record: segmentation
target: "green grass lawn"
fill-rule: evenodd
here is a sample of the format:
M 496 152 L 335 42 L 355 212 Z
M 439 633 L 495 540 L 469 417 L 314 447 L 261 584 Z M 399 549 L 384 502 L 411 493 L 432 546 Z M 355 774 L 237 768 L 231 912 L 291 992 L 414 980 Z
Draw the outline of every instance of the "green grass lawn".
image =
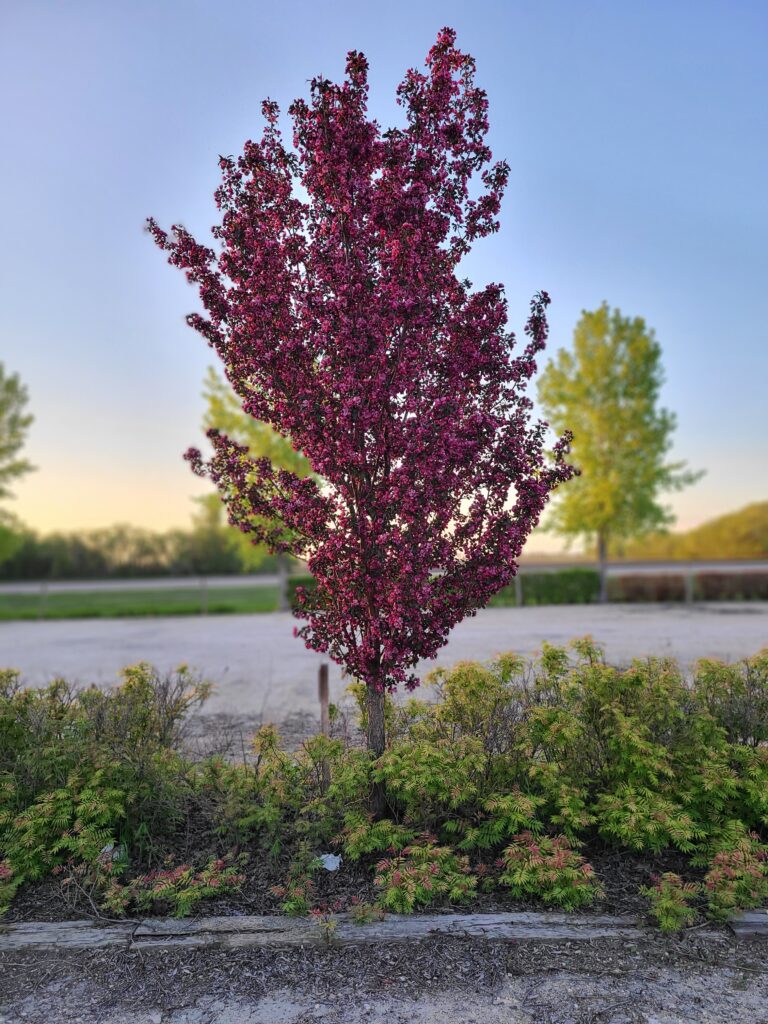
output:
M 199 587 L 193 587 L 165 590 L 86 591 L 23 594 L 0 594 L 0 620 L 52 619 L 139 616 L 192 615 L 206 610 L 211 614 L 271 612 L 278 608 L 278 589 L 271 586 L 253 587 L 209 588 L 206 595 Z

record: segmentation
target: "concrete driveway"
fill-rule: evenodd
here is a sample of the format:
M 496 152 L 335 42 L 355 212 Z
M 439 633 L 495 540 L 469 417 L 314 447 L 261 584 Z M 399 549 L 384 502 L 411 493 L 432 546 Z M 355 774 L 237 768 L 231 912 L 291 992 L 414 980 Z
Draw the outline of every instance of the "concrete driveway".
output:
M 296 620 L 289 614 L 15 622 L 0 623 L 0 665 L 20 669 L 27 684 L 42 685 L 58 675 L 79 683 L 112 684 L 122 667 L 145 659 L 164 671 L 186 662 L 215 683 L 217 689 L 206 710 L 244 715 L 262 715 L 280 721 L 293 712 L 316 712 L 316 670 L 323 659 L 292 636 Z M 435 664 L 450 664 L 463 659 L 486 659 L 499 652 L 513 650 L 530 656 L 547 640 L 560 645 L 588 633 L 605 646 L 608 658 L 616 663 L 652 653 L 676 657 L 687 666 L 703 655 L 735 660 L 768 645 L 768 603 L 686 606 L 647 605 L 559 606 L 487 609 L 458 626 L 435 662 L 421 665 L 424 672 Z M 337 666 L 331 665 L 331 697 L 336 700 L 345 687 Z

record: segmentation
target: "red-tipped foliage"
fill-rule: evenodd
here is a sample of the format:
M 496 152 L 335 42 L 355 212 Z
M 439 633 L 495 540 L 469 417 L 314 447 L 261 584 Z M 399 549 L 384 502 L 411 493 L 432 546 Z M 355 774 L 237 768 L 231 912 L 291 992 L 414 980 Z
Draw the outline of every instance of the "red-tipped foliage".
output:
M 485 603 L 515 575 L 519 554 L 555 486 L 573 474 L 564 460 L 569 437 L 557 441 L 552 459 L 544 453 L 546 425 L 532 421 L 525 389 L 547 336 L 545 292 L 534 297 L 521 353 L 514 356 L 503 287 L 494 283 L 477 292 L 457 276 L 458 263 L 473 241 L 494 231 L 509 168 L 505 162 L 493 163 L 486 143 L 488 99 L 474 83 L 474 60 L 455 48 L 455 32 L 445 28 L 427 57 L 426 73 L 410 70 L 397 91 L 407 126 L 384 131 L 367 116 L 367 62 L 362 54 L 350 52 L 343 84 L 314 79 L 309 100 L 292 104 L 293 147 L 284 145 L 274 102 L 263 104 L 266 126 L 259 142 L 247 142 L 241 158 L 220 158 L 223 181 L 215 196 L 223 217 L 214 230 L 218 251 L 200 245 L 178 224 L 168 235 L 150 220 L 155 240 L 198 287 L 207 314 L 187 318 L 216 350 L 247 414 L 270 424 L 305 454 L 322 483 L 276 469 L 218 432 L 210 432 L 214 455 L 207 463 L 194 449 L 187 454 L 195 469 L 216 482 L 233 522 L 256 540 L 307 559 L 318 590 L 300 595 L 297 614 L 306 621 L 299 632 L 308 646 L 333 658 L 373 690 L 416 685 L 413 666 L 437 653 L 454 625 Z

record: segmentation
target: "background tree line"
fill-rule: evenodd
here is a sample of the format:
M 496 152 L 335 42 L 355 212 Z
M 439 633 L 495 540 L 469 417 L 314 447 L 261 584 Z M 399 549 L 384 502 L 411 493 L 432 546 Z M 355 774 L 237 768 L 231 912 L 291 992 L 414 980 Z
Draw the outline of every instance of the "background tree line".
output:
M 572 350 L 561 350 L 548 362 L 539 382 L 539 398 L 544 415 L 559 432 L 569 425 L 575 430 L 572 457 L 582 474 L 563 488 L 543 526 L 568 540 L 581 540 L 587 557 L 601 560 L 699 560 L 768 558 L 768 502 L 760 502 L 706 522 L 688 532 L 669 532 L 672 516 L 659 500 L 663 493 L 691 484 L 699 475 L 668 459 L 676 417 L 657 403 L 663 379 L 660 345 L 640 318 L 628 318 L 604 304 L 593 312 L 584 312 L 575 329 Z M 197 499 L 190 527 L 159 532 L 124 524 L 88 531 L 57 531 L 43 536 L 25 526 L 0 504 L 0 580 L 81 579 L 283 572 L 287 569 L 284 556 L 271 556 L 263 546 L 254 546 L 246 535 L 228 525 L 219 495 L 214 492 Z M 248 448 L 253 457 L 268 457 L 273 464 L 302 476 L 312 472 L 305 458 L 267 425 L 247 416 L 226 380 L 210 368 L 204 384 L 203 429 L 217 428 Z M 0 363 L 0 502 L 13 496 L 9 485 L 35 468 L 20 453 L 33 418 L 27 410 L 28 394 L 17 374 L 9 374 Z
M 276 560 L 266 554 L 247 550 L 234 530 L 221 520 L 209 515 L 197 513 L 192 528 L 157 532 L 125 524 L 90 531 L 53 533 L 42 536 L 30 530 L 23 530 L 15 534 L 13 550 L 0 565 L 0 579 L 11 580 L 127 578 L 137 577 L 232 574 L 276 570 Z

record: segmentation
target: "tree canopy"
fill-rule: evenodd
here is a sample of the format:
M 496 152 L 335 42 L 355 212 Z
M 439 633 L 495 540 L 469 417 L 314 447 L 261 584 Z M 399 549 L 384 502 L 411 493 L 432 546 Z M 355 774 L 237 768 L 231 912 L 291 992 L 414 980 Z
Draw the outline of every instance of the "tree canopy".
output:
M 311 475 L 311 466 L 305 457 L 294 449 L 289 440 L 278 433 L 267 423 L 254 419 L 244 412 L 237 396 L 225 378 L 210 366 L 205 377 L 203 395 L 206 404 L 203 419 L 204 431 L 217 430 L 248 449 L 250 458 L 267 458 L 273 466 L 289 471 L 301 478 Z M 226 526 L 223 506 L 218 493 L 197 497 L 198 510 L 193 519 L 196 532 L 210 537 L 212 544 L 220 546 L 224 544 L 235 552 L 241 565 L 251 570 L 260 568 L 270 550 L 254 536 Z M 279 555 L 278 568 L 284 568 Z
M 0 500 L 12 497 L 11 485 L 13 481 L 32 471 L 34 468 L 29 461 L 18 456 L 26 440 L 27 432 L 34 418 L 26 409 L 28 401 L 28 391 L 16 373 L 8 373 L 0 362 Z
M 210 366 L 205 377 L 203 395 L 206 403 L 203 420 L 204 430 L 217 430 L 248 449 L 250 456 L 255 459 L 267 458 L 272 465 L 283 468 L 301 478 L 312 474 L 311 466 L 303 454 L 295 449 L 288 438 L 277 432 L 269 423 L 255 419 L 243 411 L 240 400 L 225 378 Z
M 642 318 L 631 318 L 603 303 L 596 311 L 584 312 L 575 329 L 572 350 L 559 350 L 538 379 L 538 394 L 545 415 L 556 431 L 568 424 L 574 435 L 572 446 L 573 460 L 581 473 L 552 505 L 548 515 L 548 528 L 570 538 L 582 537 L 588 544 L 596 543 L 603 558 L 611 545 L 664 527 L 674 521 L 671 512 L 659 501 L 662 493 L 680 489 L 698 479 L 699 474 L 687 470 L 684 462 L 668 461 L 676 419 L 673 413 L 658 406 L 663 377 L 661 346 Z
M 284 144 L 276 102 L 263 103 L 266 126 L 259 141 L 246 143 L 242 157 L 221 157 L 222 184 L 215 194 L 222 221 L 214 228 L 217 250 L 200 244 L 178 223 L 168 233 L 149 220 L 155 240 L 198 287 L 206 315 L 191 314 L 187 320 L 216 350 L 245 413 L 273 429 L 309 460 L 312 477 L 281 468 L 215 428 L 209 434 L 215 453 L 206 463 L 197 449 L 187 453 L 194 468 L 216 482 L 233 524 L 273 549 L 306 558 L 318 585 L 313 594 L 299 594 L 297 613 L 307 621 L 298 631 L 310 648 L 328 654 L 368 686 L 370 745 L 383 750 L 383 692 L 401 683 L 414 687 L 416 662 L 436 655 L 453 626 L 513 579 L 522 547 L 557 484 L 571 477 L 565 433 L 548 457 L 546 425 L 531 421 L 531 401 L 524 393 L 547 337 L 546 292 L 535 296 L 525 329 L 528 341 L 516 356 L 503 287 L 496 282 L 476 291 L 457 271 L 474 241 L 494 232 L 510 167 L 490 158 L 486 93 L 474 83 L 475 61 L 455 47 L 455 32 L 444 28 L 427 58 L 426 71 L 409 70 L 397 92 L 406 125 L 384 131 L 367 113 L 368 65 L 362 53 L 350 52 L 343 83 L 313 78 L 310 98 L 291 105 L 293 149 Z
M 26 411 L 29 393 L 16 373 L 8 373 L 0 362 L 0 501 L 13 497 L 11 484 L 34 469 L 31 463 L 19 454 L 26 440 L 27 433 L 34 417 Z M 18 548 L 21 542 L 20 523 L 8 510 L 0 507 L 0 563 L 8 559 Z

